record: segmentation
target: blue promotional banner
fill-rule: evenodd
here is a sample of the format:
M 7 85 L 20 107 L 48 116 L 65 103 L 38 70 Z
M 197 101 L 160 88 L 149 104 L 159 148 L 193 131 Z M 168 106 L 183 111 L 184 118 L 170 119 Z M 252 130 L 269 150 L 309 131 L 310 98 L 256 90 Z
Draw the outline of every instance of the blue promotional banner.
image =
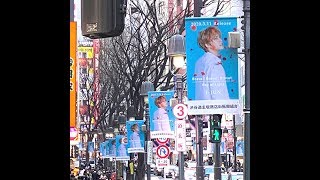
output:
M 107 145 L 107 143 L 105 142 L 101 142 L 100 145 L 99 150 L 102 156 L 102 157 L 106 157 L 107 150 L 106 152 L 107 149 L 106 147 Z
M 188 114 L 190 115 L 211 114 L 240 113 L 241 110 L 239 100 L 239 90 L 238 55 L 237 48 L 229 48 L 228 45 L 229 32 L 233 32 L 237 31 L 237 17 L 194 17 L 192 18 L 186 18 L 185 22 L 186 36 L 187 75 L 188 101 Z
M 88 152 L 93 152 L 94 150 L 94 142 L 88 142 Z
M 127 152 L 128 144 L 128 140 L 126 136 L 121 135 L 117 135 L 116 138 L 116 160 L 130 160 L 129 154 Z
M 108 144 L 107 145 L 109 149 L 109 156 L 112 157 L 116 157 L 116 139 L 115 138 L 111 138 L 108 140 Z
M 79 150 L 83 150 L 83 143 L 79 142 Z
M 110 156 L 110 149 L 109 144 L 109 140 L 107 140 L 104 142 L 105 146 L 105 155 L 106 157 Z
M 128 121 L 127 120 L 126 125 L 128 140 L 128 153 L 145 152 L 144 148 L 145 140 L 145 134 L 146 133 L 142 132 L 141 127 L 144 123 L 144 120 L 135 120 L 133 121 Z
M 225 153 L 226 149 L 225 142 L 223 141 L 221 141 L 220 146 L 220 151 L 221 153 Z
M 243 156 L 244 150 L 244 141 L 242 140 L 238 140 L 236 143 L 236 155 L 239 156 Z
M 148 92 L 149 105 L 150 115 L 150 135 L 152 139 L 155 138 L 174 138 L 175 118 L 173 114 L 172 108 L 170 105 L 170 99 L 174 98 L 174 92 L 172 91 L 152 91 Z

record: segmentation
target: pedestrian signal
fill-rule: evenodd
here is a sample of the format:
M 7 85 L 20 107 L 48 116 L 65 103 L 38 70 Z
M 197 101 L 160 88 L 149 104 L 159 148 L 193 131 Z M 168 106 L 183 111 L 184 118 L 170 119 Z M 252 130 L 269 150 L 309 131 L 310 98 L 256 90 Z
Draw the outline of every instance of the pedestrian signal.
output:
M 210 118 L 210 137 L 209 141 L 212 143 L 220 143 L 221 141 L 222 132 L 221 125 L 221 121 L 222 115 L 218 114 L 214 114 L 216 115 L 212 115 L 212 118 Z
M 211 142 L 213 143 L 217 143 L 221 142 L 222 130 L 221 128 L 214 128 L 212 132 L 211 138 Z

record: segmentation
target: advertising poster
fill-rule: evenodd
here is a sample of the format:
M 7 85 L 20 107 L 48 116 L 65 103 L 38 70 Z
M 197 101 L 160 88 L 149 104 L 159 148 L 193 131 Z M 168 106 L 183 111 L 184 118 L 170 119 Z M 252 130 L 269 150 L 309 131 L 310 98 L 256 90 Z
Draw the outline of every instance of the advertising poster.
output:
M 144 124 L 144 120 L 136 120 L 132 121 L 128 121 L 127 120 L 126 125 L 128 140 L 128 153 L 145 152 L 144 148 L 145 140 L 145 133 L 141 130 L 141 126 Z
M 75 22 L 70 22 L 70 127 L 76 127 L 76 70 L 77 60 L 76 56 L 77 44 L 77 23 Z
M 110 151 L 109 147 L 108 143 L 109 145 L 109 140 L 107 140 L 104 142 L 105 146 L 105 155 L 106 157 L 110 156 Z
M 108 140 L 108 144 L 107 144 L 109 151 L 109 157 L 116 157 L 116 139 L 114 138 L 112 138 Z
M 174 92 L 172 91 L 151 91 L 149 92 L 148 93 L 149 104 L 150 116 L 150 135 L 152 139 L 157 138 L 174 138 L 175 120 L 175 118 L 173 114 L 172 108 L 170 105 L 170 99 L 174 98 Z
M 88 152 L 93 152 L 94 150 L 94 142 L 88 142 Z
M 117 135 L 116 138 L 116 160 L 129 160 L 130 158 L 128 152 L 127 154 L 128 144 L 128 140 L 126 136 L 121 135 Z
M 244 141 L 242 140 L 237 140 L 236 145 L 236 155 L 239 156 L 243 156 L 244 152 Z
M 237 48 L 228 48 L 228 33 L 237 31 L 237 17 L 194 17 L 192 18 L 186 18 L 185 22 L 186 36 L 187 75 L 188 101 L 188 115 L 213 114 L 223 114 L 227 113 L 236 114 L 240 112 L 239 95 L 238 55 Z
M 101 142 L 100 145 L 99 150 L 102 156 L 102 157 L 106 157 L 107 153 L 107 142 Z
M 224 141 L 221 141 L 220 146 L 220 151 L 221 153 L 225 153 L 226 149 L 226 146 Z
M 79 142 L 79 150 L 83 150 L 83 143 Z

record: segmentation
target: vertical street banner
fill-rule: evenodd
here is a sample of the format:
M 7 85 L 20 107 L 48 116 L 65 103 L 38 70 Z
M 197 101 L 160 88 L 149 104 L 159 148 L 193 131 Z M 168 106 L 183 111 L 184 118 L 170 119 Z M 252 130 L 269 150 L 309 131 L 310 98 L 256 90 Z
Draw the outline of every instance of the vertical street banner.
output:
M 174 98 L 174 92 L 172 91 L 152 91 L 148 92 L 149 107 L 150 113 L 150 135 L 152 139 L 155 138 L 174 138 L 175 118 L 170 103 L 170 99 Z
M 243 156 L 244 152 L 244 141 L 242 140 L 237 140 L 236 145 L 236 155 L 239 156 Z
M 79 142 L 79 150 L 83 150 L 83 143 L 81 142 Z
M 76 127 L 76 83 L 76 66 L 77 62 L 76 60 L 77 40 L 77 23 L 75 22 L 70 22 L 70 127 Z
M 110 155 L 110 151 L 109 147 L 110 149 L 109 144 L 109 140 L 107 140 L 104 142 L 105 146 L 105 157 L 109 157 Z
M 127 153 L 128 145 L 128 140 L 126 136 L 121 135 L 117 135 L 116 138 L 116 160 L 130 160 L 129 154 Z
M 94 142 L 88 142 L 88 152 L 93 152 L 94 150 Z
M 175 142 L 175 150 L 179 152 L 185 152 L 187 150 L 186 147 L 186 124 L 185 120 L 178 120 L 174 123 L 176 123 L 175 128 L 176 135 Z
M 237 48 L 229 48 L 228 45 L 229 32 L 233 32 L 237 31 L 237 17 L 194 17 L 185 19 L 186 39 L 187 72 L 188 104 L 188 115 L 215 114 L 224 114 L 226 113 L 237 114 L 241 112 L 239 100 L 239 88 L 238 55 Z
M 116 156 L 116 139 L 114 138 L 112 138 L 108 140 L 109 155 L 109 157 L 115 158 Z
M 101 142 L 100 145 L 99 150 L 102 156 L 102 157 L 106 157 L 107 155 L 107 142 Z
M 220 146 L 220 153 L 225 153 L 226 149 L 226 146 L 224 141 L 221 141 Z
M 145 134 L 142 130 L 141 127 L 144 123 L 144 120 L 136 120 L 132 121 L 128 121 L 127 120 L 126 125 L 128 140 L 128 153 L 145 152 L 144 148 L 145 140 Z

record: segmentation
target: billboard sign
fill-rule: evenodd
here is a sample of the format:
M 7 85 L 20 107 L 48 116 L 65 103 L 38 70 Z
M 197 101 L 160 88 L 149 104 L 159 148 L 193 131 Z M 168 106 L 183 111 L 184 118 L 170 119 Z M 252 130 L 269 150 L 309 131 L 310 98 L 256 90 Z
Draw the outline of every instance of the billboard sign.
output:
M 77 63 L 76 59 L 77 41 L 77 23 L 75 22 L 70 22 L 70 126 L 72 127 L 76 127 L 76 68 Z
M 175 118 L 173 114 L 172 108 L 170 105 L 170 99 L 174 98 L 174 92 L 172 91 L 152 91 L 148 92 L 149 105 L 150 109 L 150 134 L 151 138 L 174 138 L 174 128 Z
M 228 38 L 229 32 L 233 32 L 237 31 L 237 17 L 194 17 L 192 18 L 186 18 L 185 24 L 186 34 L 186 55 L 188 60 L 187 63 L 187 71 L 188 105 L 188 115 L 212 114 L 240 113 L 239 94 L 238 55 L 237 48 L 228 48 Z
M 144 123 L 144 120 L 136 120 L 132 121 L 128 121 L 127 120 L 126 125 L 128 140 L 128 153 L 144 152 L 145 137 L 144 133 L 141 128 Z
M 126 136 L 121 135 L 117 135 L 116 138 L 116 160 L 130 160 L 129 154 L 127 153 L 128 145 L 128 140 Z

